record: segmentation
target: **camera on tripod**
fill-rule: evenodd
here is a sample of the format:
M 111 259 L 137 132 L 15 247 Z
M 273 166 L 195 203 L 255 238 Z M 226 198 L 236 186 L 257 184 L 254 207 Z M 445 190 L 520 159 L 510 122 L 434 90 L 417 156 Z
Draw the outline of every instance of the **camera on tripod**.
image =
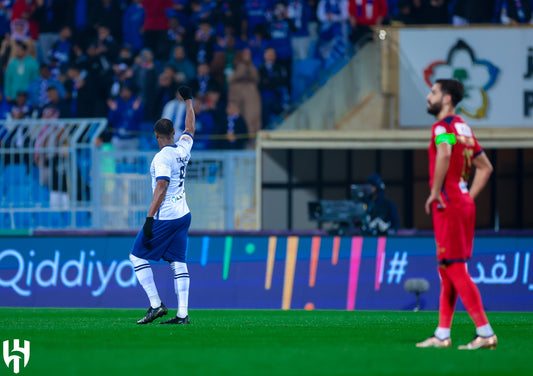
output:
M 350 200 L 326 200 L 312 201 L 308 203 L 308 214 L 309 220 L 321 222 L 331 222 L 336 226 L 328 232 L 332 235 L 348 235 L 359 231 L 368 222 L 367 203 L 371 198 L 372 192 L 372 185 L 368 184 L 356 185 L 350 185 Z

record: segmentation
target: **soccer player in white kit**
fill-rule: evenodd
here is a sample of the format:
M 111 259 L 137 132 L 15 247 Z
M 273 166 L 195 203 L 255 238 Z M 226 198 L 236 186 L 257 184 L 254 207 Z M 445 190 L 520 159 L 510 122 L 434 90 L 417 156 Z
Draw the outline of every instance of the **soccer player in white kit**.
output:
M 189 276 L 186 260 L 187 252 L 187 239 L 191 216 L 185 197 L 184 182 L 187 164 L 189 162 L 195 128 L 195 117 L 192 101 L 192 92 L 189 87 L 183 86 L 178 89 L 186 105 L 185 131 L 179 138 L 178 143 L 174 142 L 174 127 L 171 121 L 167 119 L 159 119 L 154 126 L 155 134 L 160 150 L 153 158 L 150 169 L 152 180 L 153 197 L 143 229 L 138 233 L 130 256 L 137 278 L 145 291 L 150 301 L 150 307 L 144 317 L 136 323 L 141 324 L 147 324 L 167 314 L 168 309 L 161 301 L 154 281 L 152 269 L 148 260 L 158 261 L 162 259 L 169 262 L 174 274 L 174 286 L 178 301 L 178 311 L 175 317 L 160 324 L 189 324 L 188 310 Z

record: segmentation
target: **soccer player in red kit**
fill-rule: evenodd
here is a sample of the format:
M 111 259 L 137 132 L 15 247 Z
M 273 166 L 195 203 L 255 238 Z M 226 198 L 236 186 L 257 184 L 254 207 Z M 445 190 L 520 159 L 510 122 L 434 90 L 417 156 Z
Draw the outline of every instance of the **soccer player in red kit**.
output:
M 458 348 L 463 349 L 496 348 L 497 339 L 486 317 L 479 291 L 469 274 L 466 263 L 472 255 L 475 221 L 475 207 L 474 200 L 486 184 L 492 172 L 492 165 L 475 138 L 470 127 L 465 123 L 463 119 L 455 114 L 455 107 L 463 98 L 464 89 L 461 82 L 451 79 L 442 79 L 436 81 L 427 97 L 429 113 L 436 116 L 438 121 L 432 126 L 432 137 L 429 149 L 429 167 L 431 192 L 425 204 L 425 210 L 428 215 L 432 212 L 437 252 L 438 270 L 441 282 L 439 309 L 439 323 L 434 335 L 422 342 L 417 343 L 416 347 L 451 347 L 450 330 L 457 297 L 460 296 L 465 308 L 476 325 L 476 337 L 468 344 Z M 474 178 L 469 190 L 468 186 L 472 165 L 476 167 Z

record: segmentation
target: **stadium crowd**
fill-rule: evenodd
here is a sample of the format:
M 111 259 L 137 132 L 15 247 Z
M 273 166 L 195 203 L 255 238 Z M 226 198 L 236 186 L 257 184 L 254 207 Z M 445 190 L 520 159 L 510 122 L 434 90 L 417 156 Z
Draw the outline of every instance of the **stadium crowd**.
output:
M 197 149 L 240 149 L 249 145 L 248 136 L 269 125 L 314 79 L 319 71 L 330 66 L 355 45 L 371 39 L 371 26 L 382 24 L 404 25 L 421 24 L 530 23 L 531 17 L 531 0 L 503 0 L 223 0 L 0 0 L 0 65 L 3 73 L 0 77 L 0 119 L 95 117 L 107 117 L 109 121 L 109 138 L 116 149 L 135 149 L 141 147 L 138 134 L 151 133 L 151 123 L 162 117 L 172 119 L 178 132 L 183 129 L 185 106 L 178 98 L 177 87 L 183 84 L 189 85 L 195 94 L 195 109 L 197 121 Z

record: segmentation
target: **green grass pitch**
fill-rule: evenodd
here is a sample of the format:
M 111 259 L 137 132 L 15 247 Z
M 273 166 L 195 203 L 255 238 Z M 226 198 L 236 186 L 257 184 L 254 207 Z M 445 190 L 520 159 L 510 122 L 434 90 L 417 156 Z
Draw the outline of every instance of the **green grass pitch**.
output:
M 136 325 L 136 321 L 144 315 L 143 310 L 95 309 L 44 309 L 0 308 L 0 342 L 14 338 L 31 340 L 31 354 L 28 366 L 20 371 L 19 375 L 176 375 L 184 376 L 205 375 L 459 375 L 533 375 L 533 313 L 507 313 L 489 312 L 488 316 L 499 338 L 497 350 L 458 351 L 457 345 L 469 342 L 474 336 L 474 327 L 465 312 L 456 313 L 452 330 L 453 349 L 417 349 L 414 344 L 432 334 L 439 315 L 435 312 L 317 311 L 239 310 L 190 310 L 191 326 L 158 325 L 157 321 L 147 325 Z M 13 375 L 13 371 L 0 362 L 0 375 Z

